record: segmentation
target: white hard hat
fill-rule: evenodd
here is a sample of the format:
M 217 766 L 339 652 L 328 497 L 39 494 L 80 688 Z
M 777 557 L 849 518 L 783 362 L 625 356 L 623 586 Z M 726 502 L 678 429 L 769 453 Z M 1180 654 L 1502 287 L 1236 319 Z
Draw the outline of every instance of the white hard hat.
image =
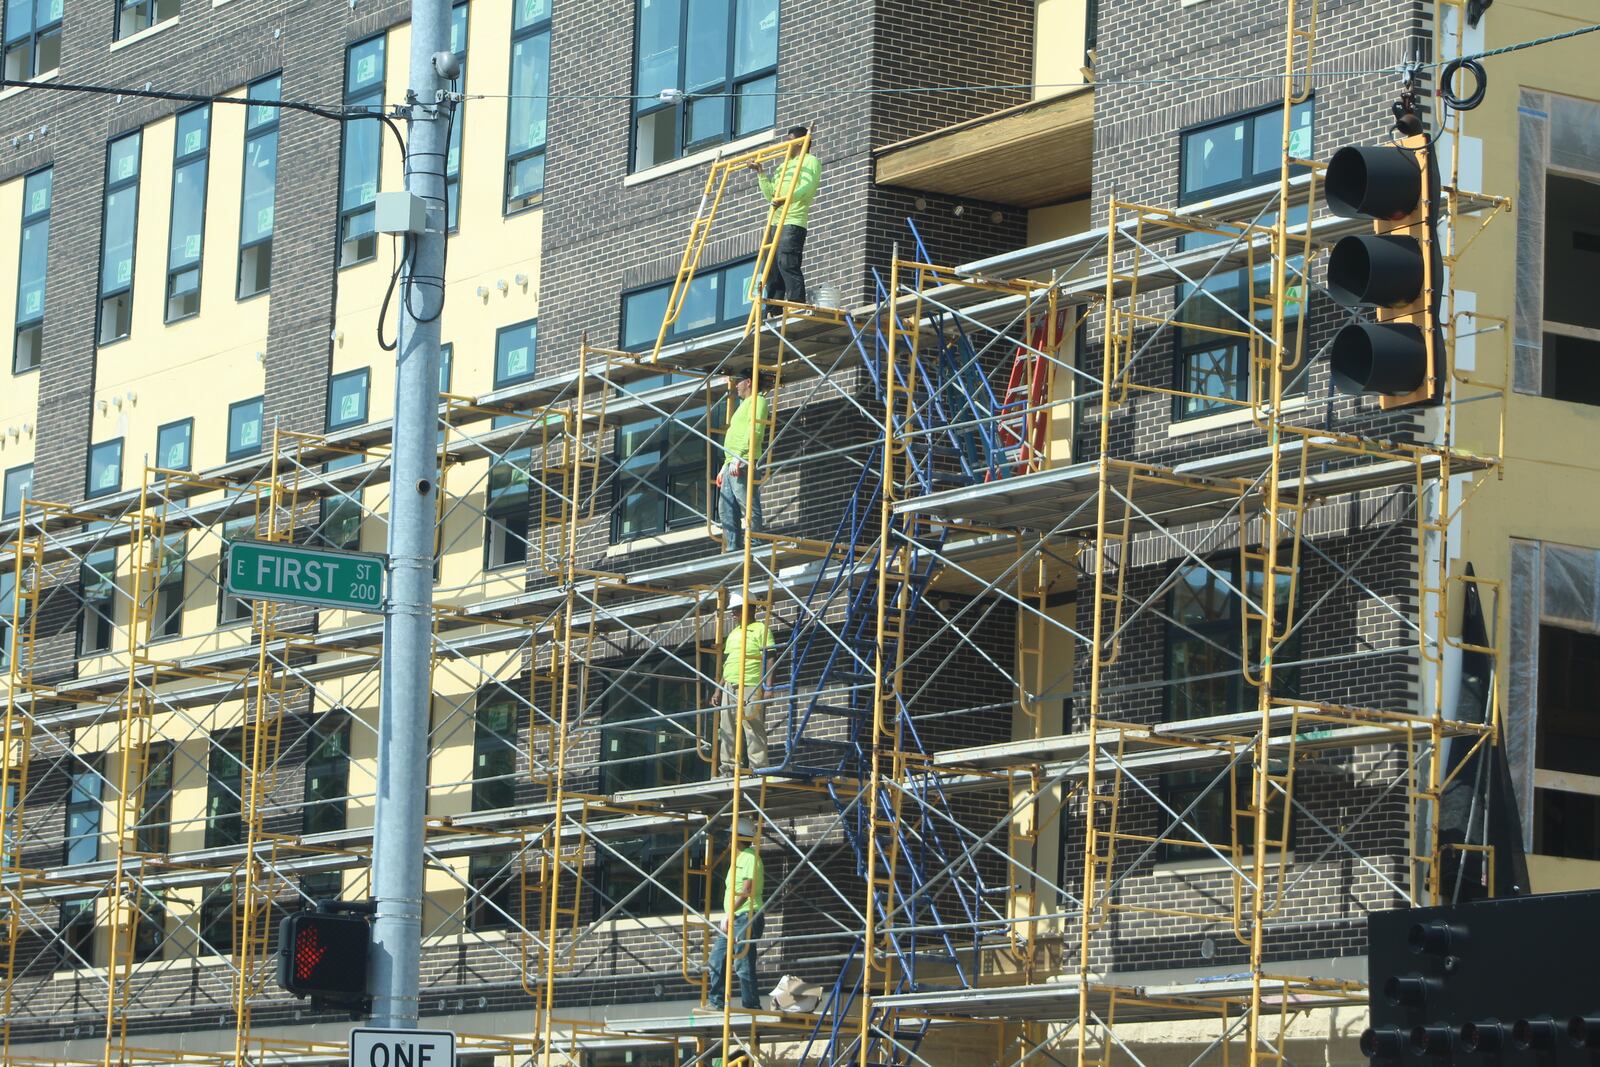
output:
M 757 826 L 755 820 L 742 814 L 737 820 L 735 826 L 736 831 L 739 837 L 743 839 L 751 839 L 757 834 Z
M 735 609 L 739 609 L 742 605 L 742 598 L 740 593 L 731 591 L 728 597 L 727 606 L 730 610 Z

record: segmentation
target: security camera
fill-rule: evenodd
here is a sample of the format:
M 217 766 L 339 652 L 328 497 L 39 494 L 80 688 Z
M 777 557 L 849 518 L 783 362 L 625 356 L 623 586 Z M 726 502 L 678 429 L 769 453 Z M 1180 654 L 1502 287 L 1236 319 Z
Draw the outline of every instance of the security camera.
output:
M 439 51 L 434 54 L 432 58 L 434 68 L 439 77 L 453 82 L 461 76 L 461 61 L 454 53 L 447 51 Z

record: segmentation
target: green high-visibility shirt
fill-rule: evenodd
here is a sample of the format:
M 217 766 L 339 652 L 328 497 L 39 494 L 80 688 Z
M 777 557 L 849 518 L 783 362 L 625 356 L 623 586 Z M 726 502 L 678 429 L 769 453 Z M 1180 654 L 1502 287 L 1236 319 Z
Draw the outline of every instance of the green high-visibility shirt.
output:
M 734 413 L 724 438 L 724 451 L 727 459 L 738 459 L 754 464 L 759 458 L 764 430 L 769 414 L 769 402 L 766 396 L 753 392 L 750 397 L 741 400 Z
M 799 172 L 789 198 L 786 213 L 781 220 L 781 224 L 807 228 L 810 207 L 817 191 L 820 180 L 820 163 L 815 156 L 808 153 L 800 160 L 791 159 L 778 168 L 777 172 L 771 179 L 763 172 L 759 177 L 760 188 L 764 196 L 771 202 L 781 191 L 787 189 L 791 175 L 798 166 Z M 771 214 L 775 215 L 780 209 L 775 205 Z
M 725 885 L 725 909 L 732 911 L 738 888 L 746 880 L 752 881 L 751 894 L 734 914 L 752 912 L 762 907 L 764 899 L 764 865 L 756 851 L 747 844 L 738 855 Z
M 735 628 L 725 639 L 724 646 L 723 680 L 730 686 L 739 686 L 741 679 L 747 689 L 759 686 L 762 680 L 763 654 L 766 649 L 774 647 L 775 643 L 767 625 L 759 621 L 752 621 L 748 625 Z

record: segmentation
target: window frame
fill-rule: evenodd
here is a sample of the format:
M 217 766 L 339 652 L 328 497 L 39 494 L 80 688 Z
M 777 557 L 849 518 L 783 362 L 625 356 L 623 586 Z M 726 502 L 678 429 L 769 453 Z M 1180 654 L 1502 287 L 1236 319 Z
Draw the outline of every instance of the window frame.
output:
M 259 105 L 246 106 L 245 131 L 241 169 L 240 206 L 240 223 L 235 295 L 236 301 L 248 300 L 269 292 L 271 283 L 271 259 L 276 220 L 275 212 L 281 109 L 276 107 L 261 107 L 271 117 L 252 126 L 252 114 Z M 270 138 L 273 144 L 272 197 L 270 231 L 265 237 L 256 237 L 247 241 L 245 237 L 248 176 L 251 172 L 251 151 L 256 144 Z M 244 293 L 245 267 L 247 256 L 265 247 L 266 282 L 251 292 Z M 269 99 L 257 94 L 269 83 L 277 83 L 272 100 L 281 100 L 281 71 L 269 74 L 250 83 L 246 89 L 246 99 Z
M 512 907 L 521 885 L 520 872 L 515 851 L 508 850 L 470 856 L 468 866 L 468 883 L 472 889 L 468 904 L 467 927 L 474 932 L 508 929 L 521 924 L 522 907 Z M 499 904 L 499 909 L 492 909 L 486 905 L 492 902 Z
M 346 45 L 342 97 L 346 110 L 365 107 L 367 115 L 380 116 L 387 79 L 387 29 Z M 375 214 L 376 195 L 381 189 L 383 162 L 383 126 L 378 123 L 373 166 L 373 198 L 347 210 L 344 201 L 349 165 L 349 136 L 359 119 L 350 119 L 342 123 L 339 176 L 339 195 L 336 232 L 337 265 L 340 270 L 374 261 L 377 256 L 377 232 L 375 227 L 369 232 L 373 243 L 371 254 L 362 254 L 359 249 L 346 259 L 345 245 L 363 240 L 370 235 L 365 233 L 353 239 L 345 237 L 348 221 L 364 214 Z M 353 93 L 350 89 L 351 67 L 357 51 L 375 43 L 381 44 L 379 71 L 374 86 Z M 378 109 L 372 110 L 375 101 Z
M 91 499 L 114 494 L 121 491 L 124 472 L 123 467 L 125 438 L 120 437 L 90 444 L 86 472 L 85 499 Z M 94 477 L 97 464 L 101 461 L 97 457 L 102 450 L 114 447 L 116 456 L 116 484 L 112 487 L 96 487 Z
M 116 6 L 115 11 L 113 42 L 123 41 L 155 28 L 179 17 L 181 5 L 177 0 L 173 0 L 171 13 L 157 20 L 156 13 L 164 4 L 166 0 L 113 0 Z M 137 29 L 125 30 L 124 19 L 130 8 L 142 8 L 147 9 L 149 21 Z
M 164 321 L 168 325 L 200 315 L 201 307 L 205 237 L 209 201 L 209 159 L 212 135 L 212 113 L 210 104 L 201 104 L 177 112 L 174 117 L 174 140 L 169 211 L 167 271 L 165 288 Z M 192 264 L 174 265 L 174 228 L 177 224 L 179 199 L 179 176 L 189 167 L 199 174 L 200 194 L 197 252 Z M 180 140 L 184 119 L 202 112 L 204 116 L 202 147 L 186 152 Z M 193 310 L 185 310 L 175 314 L 173 308 L 175 280 L 192 271 L 194 276 L 193 289 L 194 298 Z
M 667 337 L 667 343 L 681 342 L 743 326 L 747 320 L 752 301 L 743 302 L 741 312 L 735 316 L 724 315 L 727 277 L 731 272 L 747 266 L 751 268 L 750 281 L 754 279 L 755 256 L 744 256 L 696 271 L 695 281 L 717 278 L 717 317 L 710 324 L 679 331 L 675 322 Z M 627 351 L 640 351 L 653 345 L 659 333 L 659 316 L 654 316 L 657 326 L 651 330 L 648 340 L 643 340 L 636 346 L 627 345 L 628 307 L 630 299 L 661 290 L 670 295 L 674 281 L 664 281 L 635 287 L 622 291 L 619 309 L 617 336 L 622 343 L 618 346 Z
M 532 462 L 533 447 L 531 443 L 507 450 L 500 456 L 491 458 L 485 482 L 483 570 L 496 571 L 516 566 L 525 566 L 531 549 L 530 529 L 533 487 Z M 507 506 L 500 500 L 515 491 L 515 473 L 507 475 L 508 483 L 496 491 L 496 472 L 504 468 L 522 472 L 523 504 Z M 523 420 L 515 416 L 497 416 L 490 425 L 496 430 L 506 423 L 515 424 Z M 507 550 L 503 559 L 497 549 L 501 545 Z M 514 543 L 519 554 L 514 555 L 509 551 Z M 519 520 L 514 525 L 506 521 L 507 517 Z M 496 531 L 495 526 L 503 527 L 504 533 Z
M 95 898 L 64 901 L 59 905 L 57 928 L 57 956 L 56 971 L 73 970 L 95 966 L 96 935 L 98 929 Z
M 145 775 L 140 792 L 140 805 L 134 828 L 135 850 L 145 854 L 165 854 L 171 852 L 172 818 L 171 808 L 176 776 L 175 760 L 177 748 L 171 741 L 158 740 L 147 743 L 145 758 Z M 151 782 L 163 782 L 162 787 L 152 793 Z M 155 847 L 143 847 L 147 843 Z
M 67 866 L 98 862 L 104 820 L 103 791 L 105 780 L 99 768 L 99 756 L 88 755 L 81 769 L 68 772 L 68 791 L 65 798 L 62 849 L 62 865 Z M 93 830 L 74 834 L 73 817 L 86 812 L 94 813 Z M 93 854 L 86 859 L 73 859 L 74 846 L 86 843 L 91 846 Z M 80 790 L 79 779 L 88 779 L 94 786 L 92 795 Z M 88 799 L 79 799 L 80 791 Z
M 679 651 L 676 658 L 663 654 L 642 657 L 627 669 L 635 674 L 614 680 L 608 687 L 600 714 L 600 792 L 610 794 L 627 790 L 689 784 L 709 780 L 710 764 L 700 759 L 697 737 L 709 738 L 714 728 L 703 702 L 696 674 L 677 660 L 699 662 L 704 659 L 692 648 Z M 617 718 L 630 712 L 629 705 L 663 711 L 696 733 L 694 737 L 679 734 L 677 747 L 665 746 L 659 729 L 653 743 L 628 747 L 627 734 L 649 732 L 625 729 L 632 724 L 648 722 L 645 718 Z M 669 688 L 687 684 L 691 691 L 687 708 L 666 707 Z M 672 764 L 675 755 L 691 770 L 688 775 L 669 775 L 662 772 Z M 706 663 L 700 663 L 702 675 L 711 673 Z M 635 760 L 638 755 L 652 757 L 645 760 Z M 633 747 L 649 751 L 632 752 Z
M 1249 170 L 1242 177 L 1191 192 L 1185 190 L 1190 138 L 1214 129 L 1220 129 L 1246 120 L 1243 154 L 1246 159 L 1254 161 L 1255 127 L 1257 119 L 1272 114 L 1282 114 L 1283 100 L 1265 106 L 1243 109 L 1222 117 L 1189 125 L 1178 130 L 1177 205 L 1184 206 L 1259 187 L 1275 180 L 1280 168 L 1276 165 L 1268 171 Z M 1296 106 L 1309 109 L 1312 144 L 1306 158 L 1311 158 L 1316 140 L 1316 93 L 1311 94 Z M 1291 168 L 1291 174 L 1304 173 L 1304 168 Z
M 194 418 L 190 417 L 158 425 L 156 444 L 156 466 L 162 469 L 178 471 L 187 471 L 192 469 L 193 459 L 193 440 Z M 162 446 L 162 438 L 168 431 L 181 427 L 184 432 L 184 462 L 182 466 L 172 466 L 163 462 L 165 450 Z
M 12 467 L 6 470 L 0 485 L 0 522 L 8 521 L 20 515 L 23 501 L 31 495 L 35 472 L 35 463 L 29 462 Z M 22 490 L 15 500 L 16 509 L 12 509 L 12 494 L 17 485 L 26 485 L 26 489 Z M 24 470 L 28 472 L 26 481 L 15 480 L 15 476 Z
M 598 907 L 605 910 L 627 896 L 626 914 L 636 919 L 681 913 L 681 905 L 671 898 L 663 885 L 671 876 L 658 876 L 665 861 L 673 853 L 686 847 L 683 832 L 668 829 L 645 833 L 613 843 L 615 851 L 597 858 L 594 876 L 594 890 Z M 706 875 L 690 872 L 686 888 L 679 879 L 680 891 L 685 890 L 683 899 L 692 905 L 704 898 Z M 640 875 L 620 858 L 624 854 L 651 877 Z M 686 864 L 691 857 L 686 853 L 679 862 Z
M 233 880 L 229 879 L 203 889 L 200 901 L 195 910 L 196 935 L 195 954 L 202 956 L 228 956 L 233 954 L 235 943 L 236 888 Z M 208 935 L 215 935 L 218 926 L 226 930 L 225 943 L 219 943 L 219 939 L 208 939 Z
M 80 581 L 81 620 L 78 629 L 77 658 L 109 654 L 115 639 L 117 566 L 120 561 L 117 549 L 109 548 L 88 553 L 79 569 Z M 103 599 L 96 597 L 92 599 L 89 592 L 91 571 L 97 590 L 102 583 L 110 588 Z M 88 641 L 90 625 L 96 627 L 94 642 Z M 106 604 L 107 610 L 97 610 L 97 605 Z M 101 569 L 106 567 L 109 558 L 109 570 Z
M 508 101 L 506 125 L 506 145 L 503 175 L 503 193 L 502 214 L 507 217 L 536 209 L 543 204 L 544 177 L 542 171 L 537 192 L 524 194 L 518 198 L 521 202 L 513 205 L 513 178 L 519 165 L 536 158 L 544 159 L 548 148 L 548 97 L 544 106 L 545 137 L 541 144 L 513 151 L 512 119 L 515 113 L 515 101 Z M 544 4 L 543 14 L 519 28 L 517 6 L 531 0 L 513 0 L 512 20 L 508 56 L 508 93 L 514 94 L 517 74 L 516 57 L 519 44 L 533 42 L 540 36 L 544 37 L 545 79 L 548 85 L 550 74 L 553 3 L 549 0 L 532 0 Z
M 777 25 L 774 29 L 773 63 L 741 75 L 737 73 L 738 0 L 727 0 L 727 61 L 723 80 L 694 88 L 686 85 L 689 33 L 690 7 L 688 0 L 680 0 L 675 87 L 683 93 L 677 100 L 643 105 L 644 98 L 640 86 L 640 36 L 643 25 L 639 0 L 633 0 L 634 31 L 630 40 L 632 73 L 631 90 L 635 103 L 630 110 L 628 160 L 629 173 L 638 173 L 672 163 L 698 151 L 776 127 L 776 95 L 774 97 L 772 122 L 739 134 L 738 111 L 741 87 L 770 78 L 774 80 L 774 93 L 783 59 L 783 5 L 781 0 L 774 0 Z M 648 116 L 664 113 L 670 109 L 674 112 L 674 151 L 668 158 L 652 160 L 646 167 L 639 164 L 640 122 Z M 728 102 L 721 137 L 688 141 L 688 108 L 696 96 L 704 98 L 722 98 Z
M 348 817 L 351 724 L 348 715 L 337 709 L 322 721 L 309 724 L 305 732 L 306 756 L 303 767 L 302 810 L 302 833 L 309 835 L 346 829 Z M 313 770 L 324 764 L 338 769 L 332 775 L 338 782 L 336 795 L 313 796 Z M 321 819 L 316 813 L 332 811 L 337 808 L 337 825 L 315 826 Z M 340 752 L 337 756 L 322 755 L 322 750 L 333 739 L 338 739 Z
M 446 150 L 446 232 L 450 235 L 459 231 L 459 208 L 462 156 L 464 152 L 464 112 L 465 100 L 458 100 L 453 109 Z M 466 89 L 467 57 L 471 20 L 468 0 L 459 0 L 451 6 L 450 23 L 452 38 L 454 33 L 457 13 L 461 16 L 461 48 L 451 50 L 460 65 L 460 73 L 452 88 L 464 94 Z
M 347 493 L 335 491 L 323 496 L 320 502 L 317 528 L 313 540 L 329 548 L 344 550 L 359 550 L 363 525 L 363 512 L 362 497 L 364 490 L 358 487 Z M 359 453 L 348 453 L 333 458 L 323 464 L 323 473 L 330 473 L 348 467 L 357 466 L 366 461 L 366 457 Z M 348 538 L 337 538 L 330 536 L 330 531 L 334 529 L 340 513 L 347 509 L 353 510 L 355 515 L 354 534 Z
M 704 525 L 708 514 L 689 509 L 674 516 L 674 500 L 686 499 L 681 487 L 686 482 L 704 483 L 697 488 L 704 494 L 706 513 L 714 507 L 713 485 L 714 477 L 708 468 L 706 448 L 713 447 L 699 437 L 700 432 L 714 437 L 726 412 L 726 404 L 714 401 L 709 407 L 674 412 L 672 416 L 651 416 L 614 427 L 611 456 L 614 470 L 609 540 L 614 545 Z M 624 518 L 633 489 L 651 492 L 660 502 L 660 522 L 624 531 Z M 663 441 L 654 448 L 660 454 L 640 477 L 627 472 L 634 453 L 624 449 L 625 436 L 638 427 L 648 440 L 652 435 Z M 681 449 L 688 458 L 676 463 L 671 460 Z M 691 447 L 680 449 L 685 440 Z
M 472 717 L 473 729 L 472 770 L 470 810 L 474 812 L 500 810 L 515 805 L 518 745 L 523 719 L 521 703 L 516 699 L 516 688 L 509 684 L 482 686 L 475 697 Z M 486 712 L 502 707 L 509 710 L 508 724 L 503 730 L 484 723 Z M 491 757 L 509 760 L 509 766 L 503 772 L 489 766 L 492 773 L 480 773 Z
M 47 307 L 48 271 L 48 245 L 53 203 L 53 165 L 47 165 L 36 169 L 23 176 L 23 200 L 19 239 L 16 310 L 11 373 L 17 375 L 37 371 L 42 364 L 43 327 Z M 39 295 L 39 309 L 35 314 L 23 310 L 25 268 L 27 261 L 27 240 L 40 226 L 44 245 Z M 29 185 L 42 177 L 46 184 L 47 192 L 43 210 L 29 210 Z M 31 350 L 34 359 L 30 366 L 19 366 L 24 350 Z M 37 336 L 33 344 L 25 347 L 22 341 L 24 333 L 35 332 Z
M 227 592 L 224 572 L 219 571 L 217 586 L 217 624 L 219 628 L 249 623 L 253 617 L 253 599 L 235 596 Z M 223 521 L 223 547 L 219 555 L 219 566 L 224 569 L 227 565 L 227 543 L 231 540 L 241 540 L 230 533 L 231 529 L 247 530 L 252 538 L 258 531 L 255 515 L 240 515 Z
M 181 636 L 185 600 L 187 557 L 187 533 L 182 531 L 164 536 L 158 547 L 160 554 L 156 571 L 157 581 L 154 600 L 155 612 L 150 621 L 152 640 L 165 640 Z M 171 578 L 168 573 L 169 550 L 175 543 L 178 547 L 176 553 L 176 566 L 171 569 Z
M 60 47 L 64 26 L 64 0 L 59 13 L 52 11 L 52 18 L 41 25 L 37 19 L 37 5 L 29 0 L 29 27 L 25 35 L 11 36 L 10 18 L 5 18 L 4 34 L 0 36 L 0 63 L 8 61 L 12 53 L 26 41 L 28 61 L 28 72 L 13 78 L 7 75 L 8 80 L 27 82 L 41 78 L 60 69 Z M 40 70 L 38 57 L 41 42 L 52 35 L 56 41 L 56 65 Z
M 135 282 L 137 275 L 138 217 L 142 175 L 143 129 L 137 128 L 108 140 L 102 197 L 100 256 L 96 275 L 97 289 L 97 305 L 95 335 L 97 348 L 120 342 L 131 336 Z M 126 190 L 132 190 L 131 225 L 128 280 L 108 290 L 105 283 L 105 270 L 109 247 L 108 223 L 110 219 L 112 195 Z M 117 145 L 132 140 L 136 146 L 132 156 L 135 163 L 131 177 L 112 179 L 111 164 Z M 128 330 L 108 338 L 105 332 L 105 316 L 107 303 L 120 299 L 126 301 Z
M 208 738 L 206 768 L 206 790 L 203 847 L 209 849 L 238 845 L 245 840 L 243 816 L 244 768 L 246 733 L 242 726 L 212 732 Z M 219 757 L 233 759 L 236 768 L 226 777 L 218 772 Z M 237 745 L 237 751 L 230 749 L 230 745 Z
M 229 404 L 227 427 L 227 461 L 233 461 L 261 453 L 264 449 L 264 394 Z M 257 418 L 257 443 L 253 446 L 241 446 L 236 450 L 233 445 L 235 412 L 250 405 L 257 405 L 260 409 Z
M 494 367 L 494 388 L 498 390 L 533 380 L 537 373 L 538 363 L 538 318 L 534 317 L 520 322 L 498 327 L 495 336 Z M 501 347 L 504 339 L 515 331 L 530 330 L 528 349 L 529 353 L 529 365 L 527 371 L 519 374 L 502 376 L 502 358 Z
M 364 367 L 332 375 L 330 379 L 328 393 L 328 404 L 326 414 L 326 428 L 329 432 L 365 424 L 369 419 L 371 372 L 370 368 Z M 360 414 L 358 418 L 336 420 L 334 410 L 337 391 L 341 384 L 355 380 L 360 380 Z

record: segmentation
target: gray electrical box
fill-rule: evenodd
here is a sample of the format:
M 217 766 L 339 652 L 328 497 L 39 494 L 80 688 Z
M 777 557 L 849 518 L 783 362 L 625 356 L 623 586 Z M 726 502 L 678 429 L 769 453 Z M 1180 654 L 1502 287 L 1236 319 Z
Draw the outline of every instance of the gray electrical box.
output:
M 378 192 L 375 201 L 376 231 L 387 234 L 408 234 L 419 235 L 426 231 L 426 204 L 421 198 L 404 191 Z

